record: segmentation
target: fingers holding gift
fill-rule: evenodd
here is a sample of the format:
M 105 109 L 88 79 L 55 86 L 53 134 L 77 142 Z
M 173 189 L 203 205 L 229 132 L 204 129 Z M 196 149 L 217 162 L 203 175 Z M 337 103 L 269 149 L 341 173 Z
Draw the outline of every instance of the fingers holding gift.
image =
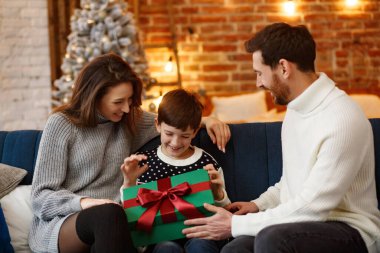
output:
M 221 176 L 219 172 L 216 170 L 212 164 L 209 164 L 204 167 L 204 169 L 208 172 L 210 179 L 210 180 L 212 184 L 223 185 L 223 181 Z
M 232 214 L 224 209 L 219 207 L 216 207 L 205 203 L 204 207 L 208 210 L 215 213 L 214 215 L 206 218 L 202 218 L 187 220 L 185 221 L 185 225 L 190 225 L 194 227 L 187 228 L 182 231 L 186 236 L 188 238 L 198 238 L 214 240 L 219 240 L 229 238 L 231 235 L 231 220 Z
M 226 206 L 225 209 L 235 214 L 236 215 L 243 215 L 249 213 L 254 213 L 259 211 L 258 207 L 257 206 L 254 202 L 235 202 Z
M 212 164 L 208 164 L 203 168 L 207 171 L 210 178 L 211 186 L 212 190 L 215 200 L 221 200 L 224 198 L 224 194 L 223 187 L 224 185 L 222 177 L 218 171 L 216 170 Z
M 124 164 L 128 166 L 128 165 L 133 164 L 137 164 L 142 161 L 147 159 L 147 156 L 142 154 L 133 154 L 128 157 L 124 159 Z
M 148 167 L 147 163 L 141 166 L 139 164 L 140 162 L 147 159 L 147 155 L 138 154 L 134 154 L 124 159 L 124 163 L 122 164 L 120 168 L 123 174 L 124 180 L 124 187 L 128 187 L 136 184 L 136 182 L 137 178 L 141 176 L 148 168 Z

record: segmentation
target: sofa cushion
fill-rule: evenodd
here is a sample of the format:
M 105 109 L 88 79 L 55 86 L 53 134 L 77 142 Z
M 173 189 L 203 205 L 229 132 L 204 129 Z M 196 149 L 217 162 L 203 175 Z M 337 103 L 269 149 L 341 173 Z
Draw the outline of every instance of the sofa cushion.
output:
M 380 210 L 380 119 L 370 119 L 370 123 L 371 123 L 374 136 L 375 152 L 375 177 L 377 194 L 378 202 L 378 207 Z
M 3 253 L 13 253 L 14 251 L 14 250 L 10 242 L 11 241 L 7 224 L 6 223 L 5 218 L 1 205 L 0 206 L 0 252 Z
M 34 168 L 38 150 L 39 143 L 41 138 L 42 132 L 41 130 L 20 130 L 16 131 L 12 131 L 8 132 L 4 131 L 0 131 L 0 163 L 6 164 L 26 170 L 28 173 L 21 182 L 20 184 L 24 184 L 27 185 L 32 183 Z
M 368 118 L 379 118 L 380 116 L 380 99 L 377 95 L 371 94 L 350 94 L 350 96 L 361 108 L 365 114 Z
M 18 168 L 5 164 L 0 163 L 0 198 L 1 198 L 6 195 L 14 189 L 21 181 L 26 175 L 28 173 L 25 170 Z
M 29 253 L 31 251 L 28 245 L 28 237 L 30 226 L 33 216 L 30 197 L 31 193 L 31 185 L 22 185 L 17 187 L 11 192 L 0 200 L 3 211 L 8 228 L 11 240 L 11 244 L 16 252 Z
M 267 112 L 267 107 L 265 97 L 265 91 L 260 90 L 254 93 L 233 96 L 223 97 L 218 97 L 216 96 L 211 98 L 213 106 L 213 110 L 211 115 L 225 122 L 236 123 L 243 122 L 250 118 L 262 115 Z

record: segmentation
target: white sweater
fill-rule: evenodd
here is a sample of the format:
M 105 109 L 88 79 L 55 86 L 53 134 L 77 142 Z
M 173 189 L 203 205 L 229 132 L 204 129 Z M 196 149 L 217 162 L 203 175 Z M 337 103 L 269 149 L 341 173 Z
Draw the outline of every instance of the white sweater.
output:
M 283 174 L 279 182 L 270 188 L 254 201 L 259 208 L 260 212 L 240 216 L 234 215 L 232 219 L 232 233 L 234 237 L 241 235 L 248 235 L 255 236 L 261 229 L 274 224 L 309 221 L 342 221 L 357 229 L 362 236 L 370 252 L 376 252 L 376 241 L 380 253 L 380 213 L 377 207 L 377 203 L 374 174 L 374 149 L 372 128 L 369 122 L 357 104 L 352 101 L 347 94 L 335 87 L 334 82 L 321 72 L 318 79 L 299 96 L 288 104 L 287 112 L 283 123 L 282 131 Z

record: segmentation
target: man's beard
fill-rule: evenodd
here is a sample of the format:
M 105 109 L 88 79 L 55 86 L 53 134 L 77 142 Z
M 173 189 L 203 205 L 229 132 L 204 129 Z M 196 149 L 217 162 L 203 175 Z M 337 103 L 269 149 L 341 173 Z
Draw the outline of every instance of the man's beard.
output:
M 281 82 L 277 75 L 273 74 L 272 77 L 272 82 L 271 89 L 270 89 L 273 99 L 274 103 L 280 105 L 286 105 L 290 102 L 289 100 L 290 92 L 289 85 L 288 87 L 285 83 Z

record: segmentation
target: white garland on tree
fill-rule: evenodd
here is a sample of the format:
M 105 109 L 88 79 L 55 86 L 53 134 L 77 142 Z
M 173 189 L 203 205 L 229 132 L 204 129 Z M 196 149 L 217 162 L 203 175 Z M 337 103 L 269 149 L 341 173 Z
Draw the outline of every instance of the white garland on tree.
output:
M 94 58 L 101 55 L 112 51 L 120 56 L 129 63 L 132 68 L 146 84 L 149 80 L 149 76 L 147 72 L 148 67 L 144 52 L 139 43 L 137 29 L 131 12 L 122 11 L 127 9 L 127 3 L 118 3 L 113 0 L 81 0 L 81 9 L 76 9 L 71 19 L 71 32 L 68 38 L 69 41 L 66 49 L 66 53 L 61 66 L 63 74 L 59 79 L 55 80 L 54 85 L 57 89 L 53 91 L 53 106 L 58 106 L 64 104 L 71 98 L 73 83 L 79 72 L 85 64 Z

